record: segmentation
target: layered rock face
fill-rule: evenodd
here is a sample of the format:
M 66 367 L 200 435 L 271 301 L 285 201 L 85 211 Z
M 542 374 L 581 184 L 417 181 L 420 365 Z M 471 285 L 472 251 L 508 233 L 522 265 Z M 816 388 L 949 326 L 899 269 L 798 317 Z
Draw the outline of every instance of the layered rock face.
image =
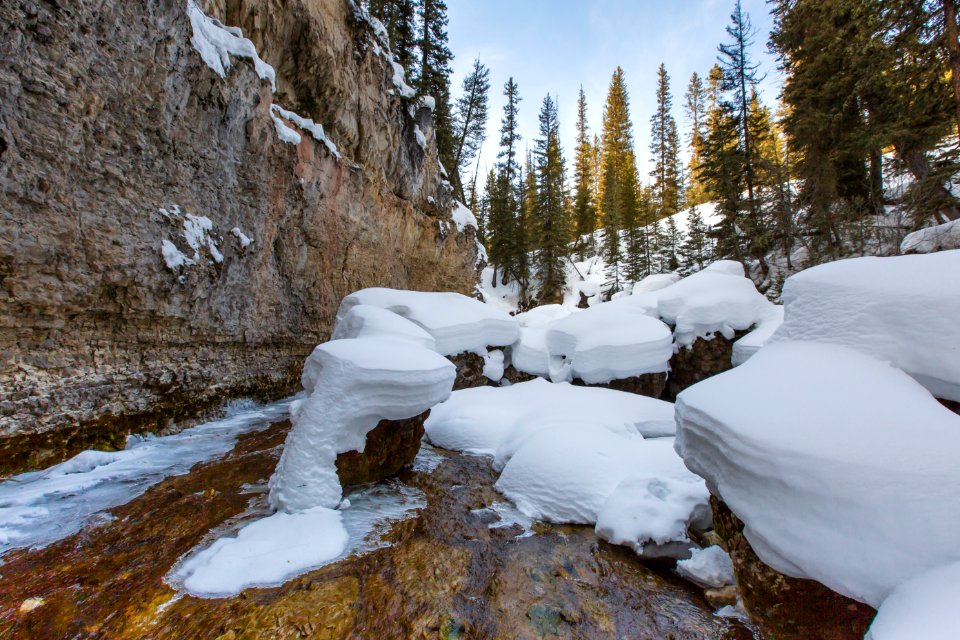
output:
M 374 285 L 469 292 L 475 281 L 476 251 L 472 228 L 460 234 L 450 220 L 451 192 L 437 160 L 430 110 L 398 95 L 392 69 L 371 27 L 348 0 L 215 1 L 202 8 L 225 23 L 241 26 L 277 73 L 277 92 L 256 74 L 251 61 L 235 58 L 224 79 L 205 64 L 191 43 L 192 29 L 185 1 L 105 2 L 96 5 L 25 0 L 0 6 L 0 446 L 5 470 L 46 463 L 81 447 L 121 443 L 126 431 L 160 430 L 170 421 L 238 395 L 275 396 L 298 388 L 301 365 L 312 347 L 327 337 L 341 297 L 354 290 Z M 281 141 L 270 109 L 274 103 L 322 124 L 341 157 L 304 131 L 297 144 Z

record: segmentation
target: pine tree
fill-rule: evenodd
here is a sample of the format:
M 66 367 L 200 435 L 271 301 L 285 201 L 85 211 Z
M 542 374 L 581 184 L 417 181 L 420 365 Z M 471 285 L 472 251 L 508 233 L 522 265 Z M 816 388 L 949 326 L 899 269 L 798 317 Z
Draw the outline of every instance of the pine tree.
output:
M 446 167 L 456 170 L 454 153 L 455 147 L 450 98 L 450 66 L 453 56 L 448 46 L 446 3 L 442 0 L 419 0 L 421 33 L 418 43 L 420 55 L 420 65 L 413 83 L 421 96 L 428 95 L 435 99 L 434 121 L 440 161 Z
M 675 120 L 672 114 L 672 99 L 669 87 L 669 78 L 664 63 L 658 69 L 658 80 L 656 96 L 656 109 L 651 119 L 651 137 L 650 148 L 654 165 L 651 175 L 654 179 L 653 188 L 654 203 L 658 217 L 665 217 L 675 214 L 679 209 L 680 194 L 679 173 L 679 136 Z
M 417 38 L 417 0 L 369 0 L 368 9 L 371 15 L 379 20 L 386 28 L 390 43 L 392 53 L 396 56 L 398 62 L 411 74 L 415 74 L 416 49 L 418 45 Z
M 453 126 L 454 141 L 453 166 L 457 169 L 454 173 L 454 186 L 462 201 L 464 197 L 463 180 L 462 176 L 478 153 L 485 139 L 488 116 L 488 97 L 490 86 L 489 77 L 491 72 L 476 58 L 470 72 L 463 80 L 463 93 L 456 103 L 455 108 Z
M 702 270 L 712 259 L 710 243 L 708 236 L 708 229 L 696 207 L 691 207 L 687 217 L 687 238 L 680 248 L 681 272 L 685 275 Z
M 732 41 L 719 45 L 723 73 L 722 90 L 730 93 L 730 101 L 737 123 L 744 184 L 747 194 L 746 209 L 749 216 L 746 220 L 747 232 L 747 249 L 751 256 L 759 260 L 762 271 L 766 273 L 767 267 L 764 257 L 764 244 L 759 234 L 763 227 L 757 193 L 756 172 L 757 154 L 750 130 L 750 95 L 758 80 L 756 73 L 758 66 L 751 61 L 749 53 L 755 34 L 748 15 L 743 12 L 740 0 L 736 0 L 735 6 L 730 18 L 730 24 L 726 30 Z
M 584 260 L 586 256 L 595 252 L 594 235 L 596 228 L 596 211 L 594 195 L 595 189 L 595 151 L 587 134 L 586 97 L 581 86 L 578 101 L 577 134 L 574 168 L 573 220 L 575 239 L 579 259 Z
M 638 181 L 632 134 L 632 126 L 629 116 L 629 101 L 622 70 L 619 66 L 613 74 L 604 110 L 599 178 L 599 192 L 598 203 L 604 230 L 604 240 L 603 255 L 608 268 L 606 292 L 608 296 L 622 289 L 622 262 L 621 231 L 626 231 L 637 225 L 637 205 Z
M 535 257 L 536 274 L 540 284 L 539 297 L 541 304 L 561 301 L 565 277 L 564 260 L 568 254 L 568 242 L 570 232 L 565 205 L 564 164 L 559 139 L 559 124 L 557 108 L 552 98 L 548 94 L 544 99 L 539 117 L 540 135 L 535 144 L 537 209 L 535 221 L 532 226 L 536 229 L 538 250 Z
M 690 127 L 690 131 L 687 141 L 690 152 L 690 159 L 688 171 L 689 181 L 686 190 L 686 206 L 696 206 L 706 202 L 710 199 L 698 177 L 706 130 L 707 96 L 706 89 L 699 75 L 695 71 L 691 77 L 685 97 L 684 110 Z

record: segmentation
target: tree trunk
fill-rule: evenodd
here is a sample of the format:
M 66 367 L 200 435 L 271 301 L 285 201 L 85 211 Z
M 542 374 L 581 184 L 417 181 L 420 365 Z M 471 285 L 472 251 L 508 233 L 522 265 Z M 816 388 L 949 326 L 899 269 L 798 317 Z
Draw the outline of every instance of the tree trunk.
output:
M 960 42 L 958 38 L 957 12 L 954 0 L 942 0 L 945 29 L 944 36 L 951 72 L 951 76 L 955 98 L 955 118 L 957 122 L 958 135 L 960 135 Z

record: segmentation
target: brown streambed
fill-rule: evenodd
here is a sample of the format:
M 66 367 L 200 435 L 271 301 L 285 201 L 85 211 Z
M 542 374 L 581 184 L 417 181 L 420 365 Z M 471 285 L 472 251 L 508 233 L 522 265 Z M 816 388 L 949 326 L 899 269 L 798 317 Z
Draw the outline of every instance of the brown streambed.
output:
M 178 557 L 202 541 L 209 531 L 245 512 L 256 498 L 244 486 L 263 482 L 272 471 L 290 423 L 281 422 L 264 431 L 241 436 L 234 451 L 224 458 L 195 467 L 188 475 L 168 478 L 128 504 L 111 510 L 113 518 L 41 550 L 9 552 L 0 571 L 0 638 L 651 638 L 751 638 L 751 634 L 737 623 L 715 618 L 699 591 L 664 568 L 643 564 L 628 550 L 599 542 L 590 527 L 535 525 L 537 535 L 516 539 L 519 528 L 488 529 L 491 516 L 472 512 L 503 500 L 492 487 L 497 476 L 486 459 L 449 454 L 433 472 L 404 471 L 399 479 L 427 494 L 427 506 L 417 517 L 394 525 L 389 534 L 391 546 L 339 561 L 270 589 L 250 589 L 231 599 L 203 599 L 179 595 L 162 580 Z

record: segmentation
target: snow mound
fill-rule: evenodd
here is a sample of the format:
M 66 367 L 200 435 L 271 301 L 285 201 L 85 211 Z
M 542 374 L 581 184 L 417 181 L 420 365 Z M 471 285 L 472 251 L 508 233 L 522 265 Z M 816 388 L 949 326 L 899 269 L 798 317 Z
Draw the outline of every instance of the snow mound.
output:
M 702 481 L 685 469 L 682 461 L 673 450 L 673 438 L 640 439 L 627 437 L 607 430 L 586 430 L 580 425 L 565 425 L 555 429 L 545 429 L 530 435 L 507 462 L 495 487 L 512 500 L 520 511 L 529 517 L 550 522 L 596 524 L 598 535 L 616 544 L 624 544 L 643 554 L 650 542 L 657 546 L 680 542 L 682 555 L 688 546 L 686 523 L 694 515 L 697 505 L 706 505 L 709 496 Z M 676 550 L 671 548 L 666 554 L 671 556 Z
M 943 250 L 960 249 L 960 218 L 937 226 L 921 229 L 905 236 L 900 246 L 900 252 L 904 254 L 919 253 L 930 253 Z
M 634 295 L 661 290 L 677 282 L 682 278 L 678 273 L 659 273 L 659 274 L 650 274 L 632 286 L 631 295 Z
M 689 346 L 698 338 L 703 338 L 718 332 L 729 340 L 734 337 L 734 332 L 748 329 L 768 316 L 773 305 L 757 290 L 752 280 L 743 276 L 743 267 L 738 262 L 721 261 L 712 264 L 702 271 L 693 274 L 668 287 L 657 292 L 657 312 L 663 321 L 674 326 L 676 342 L 680 346 Z M 740 270 L 740 274 L 734 273 L 733 266 Z
M 270 503 L 275 509 L 291 512 L 321 506 L 334 509 L 340 502 L 342 493 L 335 466 L 337 454 L 364 448 L 367 433 L 382 420 L 401 420 L 415 416 L 448 398 L 455 378 L 455 366 L 431 350 L 406 341 L 384 338 L 334 340 L 316 347 L 304 367 L 303 384 L 309 396 L 304 400 L 295 402 L 291 408 L 291 429 L 275 472 L 270 481 Z
M 639 456 L 631 475 L 621 482 L 607 498 L 600 509 L 596 522 L 597 535 L 610 543 L 628 546 L 643 557 L 689 557 L 691 545 L 686 534 L 689 524 L 701 530 L 709 529 L 711 522 L 711 511 L 709 507 L 709 494 L 702 479 L 688 472 L 683 466 L 679 456 L 671 456 L 665 451 L 672 448 L 672 437 L 647 441 L 644 452 L 651 461 Z
M 760 321 L 755 329 L 735 342 L 733 346 L 731 361 L 734 367 L 742 364 L 758 351 L 771 337 L 784 321 L 784 305 L 773 305 L 766 317 Z
M 705 548 L 692 550 L 691 558 L 677 562 L 677 569 L 678 573 L 705 588 L 719 588 L 735 583 L 734 568 L 730 557 L 725 550 L 718 546 L 710 546 Z
M 648 373 L 663 372 L 669 370 L 669 361 L 673 354 L 672 337 L 669 328 L 661 322 L 626 303 L 629 298 L 598 305 L 556 321 L 550 325 L 546 335 L 547 348 L 550 356 L 549 367 L 551 380 L 558 381 L 580 379 L 589 384 L 602 383 Z
M 257 75 L 263 80 L 269 80 L 274 92 L 276 91 L 276 75 L 274 69 L 260 58 L 252 41 L 243 37 L 242 32 L 239 28 L 225 26 L 217 20 L 204 14 L 194 0 L 187 0 L 187 9 L 193 32 L 191 43 L 208 67 L 224 79 L 231 66 L 231 56 L 250 59 L 253 63 Z
M 957 605 L 960 600 L 960 563 L 955 562 L 922 574 L 898 586 L 882 604 L 864 640 L 954 640 L 960 636 L 960 609 Z
M 515 342 L 519 336 L 519 324 L 512 317 L 479 301 L 456 293 L 446 292 L 423 292 L 378 288 L 369 288 L 350 294 L 342 301 L 337 314 L 337 327 L 351 308 L 359 304 L 376 306 L 393 312 L 415 323 L 432 335 L 436 342 L 436 351 L 442 355 L 454 355 L 465 352 L 485 351 L 487 346 L 506 346 Z
M 322 506 L 295 513 L 280 512 L 252 522 L 241 529 L 235 537 L 221 537 L 208 547 L 187 560 L 181 570 L 185 578 L 182 585 L 191 593 L 197 595 L 234 595 L 248 587 L 282 583 L 285 577 L 319 566 L 339 556 L 347 544 L 348 534 L 343 525 L 341 512 Z
M 547 334 L 553 322 L 569 316 L 571 312 L 561 305 L 543 305 L 514 316 L 521 326 L 519 339 L 509 348 L 511 362 L 517 370 L 539 376 L 545 377 L 549 376 L 549 367 L 550 355 L 547 346 Z
M 332 340 L 355 338 L 366 338 L 371 337 L 390 338 L 410 342 L 434 351 L 436 344 L 432 336 L 416 324 L 392 312 L 376 306 L 360 304 L 352 307 L 338 322 L 332 334 Z
M 704 268 L 703 271 L 725 273 L 725 274 L 743 277 L 745 276 L 745 270 L 743 264 L 737 261 L 731 260 L 719 260 L 711 263 Z
M 506 387 L 478 387 L 453 392 L 448 400 L 434 407 L 425 424 L 427 439 L 436 446 L 472 454 L 496 456 L 502 464 L 524 438 L 534 432 L 566 424 L 578 424 L 583 431 L 606 430 L 628 437 L 657 437 L 674 434 L 673 404 L 648 397 L 601 388 L 578 387 L 565 383 L 553 384 L 540 378 Z
M 960 418 L 939 404 L 924 388 L 903 372 L 859 352 L 835 345 L 797 342 L 770 343 L 741 366 L 690 387 L 678 396 L 676 448 L 690 469 L 705 479 L 712 492 L 720 496 L 745 524 L 744 533 L 759 557 L 773 569 L 794 577 L 814 579 L 837 592 L 875 607 L 901 582 L 960 556 L 955 534 L 960 528 L 960 468 L 955 459 L 960 447 Z
M 890 363 L 908 373 L 938 397 L 960 402 L 960 345 L 956 320 L 960 315 L 960 249 L 923 255 L 854 258 L 820 265 L 787 278 L 782 296 L 786 309 L 785 321 L 770 339 L 770 343 L 787 340 L 801 340 L 837 344 L 853 348 Z

